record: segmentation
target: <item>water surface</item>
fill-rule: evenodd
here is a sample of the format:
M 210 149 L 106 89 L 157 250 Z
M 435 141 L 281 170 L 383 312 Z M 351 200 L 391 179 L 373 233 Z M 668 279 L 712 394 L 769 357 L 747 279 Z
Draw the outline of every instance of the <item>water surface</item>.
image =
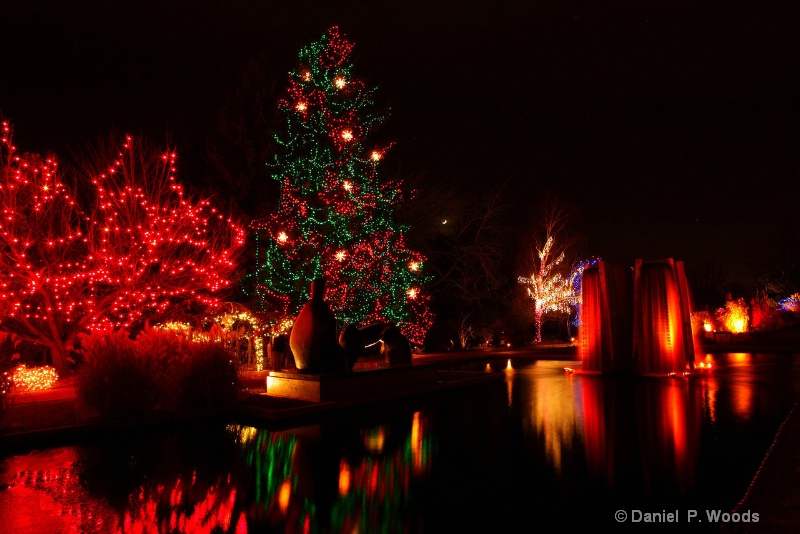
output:
M 799 355 L 742 353 L 707 356 L 714 369 L 685 378 L 614 378 L 582 374 L 578 361 L 490 357 L 458 368 L 503 374 L 505 380 L 457 391 L 330 414 L 310 424 L 292 428 L 271 427 L 256 420 L 211 421 L 165 429 L 134 429 L 96 436 L 65 446 L 36 449 L 0 459 L 0 514 L 11 533 L 98 532 L 436 532 L 465 530 L 528 531 L 555 522 L 563 527 L 614 526 L 617 510 L 685 514 L 689 509 L 730 511 L 742 498 L 778 428 L 800 395 L 800 359 Z

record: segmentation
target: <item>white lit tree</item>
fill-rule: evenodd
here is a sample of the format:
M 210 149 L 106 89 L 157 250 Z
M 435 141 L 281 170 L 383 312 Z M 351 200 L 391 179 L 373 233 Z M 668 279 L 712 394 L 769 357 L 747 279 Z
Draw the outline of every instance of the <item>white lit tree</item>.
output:
M 537 250 L 538 255 L 537 268 L 529 277 L 520 277 L 519 281 L 528 285 L 527 291 L 534 304 L 535 330 L 535 343 L 541 343 L 543 318 L 546 312 L 556 312 L 569 313 L 576 298 L 570 278 L 559 271 L 563 264 L 565 256 L 563 250 L 554 260 L 552 253 L 554 238 L 550 236 L 543 247 Z
M 568 224 L 574 212 L 568 205 L 553 194 L 549 194 L 542 203 L 539 211 L 541 231 L 533 237 L 535 253 L 531 254 L 531 275 L 518 277 L 518 281 L 527 285 L 527 294 L 533 300 L 535 328 L 535 343 L 542 343 L 542 327 L 545 314 L 551 312 L 563 313 L 568 315 L 580 298 L 580 294 L 576 292 L 573 278 L 575 272 L 567 258 L 567 254 L 576 243 L 577 237 L 569 232 Z

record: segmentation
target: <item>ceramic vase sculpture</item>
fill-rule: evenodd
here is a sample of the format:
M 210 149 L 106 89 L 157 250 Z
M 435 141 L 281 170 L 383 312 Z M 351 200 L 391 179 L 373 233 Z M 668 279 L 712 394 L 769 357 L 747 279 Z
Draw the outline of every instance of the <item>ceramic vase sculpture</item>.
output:
M 384 359 L 385 363 L 392 365 L 412 364 L 412 355 L 411 346 L 408 340 L 394 323 L 384 322 L 376 322 L 358 329 L 366 346 L 373 345 L 380 341 L 382 346 L 380 352 Z
M 271 370 L 276 371 L 281 371 L 284 366 L 284 359 L 286 356 L 286 352 L 288 345 L 288 336 L 285 334 L 281 334 L 271 338 L 267 346 L 268 356 Z
M 383 342 L 383 351 L 385 362 L 391 365 L 404 365 L 412 363 L 411 347 L 407 338 L 402 334 L 397 326 L 393 324 L 389 324 L 383 331 L 380 338 Z
M 365 347 L 364 336 L 358 328 L 352 325 L 348 325 L 342 329 L 339 338 L 339 345 L 341 346 L 345 362 L 346 370 L 352 370 L 356 362 L 363 352 Z
M 303 373 L 321 373 L 340 372 L 345 370 L 341 348 L 338 343 L 336 318 L 324 298 L 325 286 L 325 278 L 318 278 L 312 282 L 310 289 L 310 299 L 299 312 L 292 328 L 289 340 L 289 345 L 292 352 L 297 370 Z

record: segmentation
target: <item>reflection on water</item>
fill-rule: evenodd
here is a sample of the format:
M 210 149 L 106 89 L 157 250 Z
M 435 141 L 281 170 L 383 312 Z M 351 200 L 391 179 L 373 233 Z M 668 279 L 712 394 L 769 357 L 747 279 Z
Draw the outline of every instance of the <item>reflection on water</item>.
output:
M 146 483 L 139 486 L 130 496 L 128 506 L 123 515 L 122 524 L 117 527 L 116 532 L 132 533 L 145 532 L 227 532 L 231 531 L 239 533 L 247 532 L 246 515 L 237 504 L 237 491 L 229 475 L 210 483 L 198 483 L 195 472 L 190 479 L 177 478 L 169 485 Z
M 243 452 L 253 470 L 257 485 L 255 504 L 259 512 L 250 516 L 251 523 L 289 532 L 315 531 L 348 532 L 397 532 L 406 530 L 405 513 L 413 496 L 412 483 L 417 479 L 424 479 L 428 471 L 431 452 L 430 437 L 426 435 L 426 418 L 419 412 L 414 412 L 405 423 L 381 424 L 349 433 L 322 424 L 303 427 L 284 432 L 273 432 L 248 426 L 231 425 L 231 429 L 239 436 Z M 362 439 L 354 439 L 359 434 Z
M 564 448 L 569 447 L 583 436 L 583 415 L 581 409 L 581 392 L 580 383 L 572 374 L 564 375 L 563 362 L 539 361 L 525 371 L 533 375 L 528 378 L 535 381 L 537 386 L 528 400 L 531 418 L 525 429 L 542 437 L 547 459 L 560 476 L 563 466 Z
M 104 436 L 99 445 L 79 445 L 55 448 L 7 458 L 2 464 L 2 491 L 0 495 L 0 513 L 9 532 L 52 533 L 233 532 L 247 532 L 245 515 L 237 497 L 239 482 L 230 470 L 221 469 L 217 459 L 207 456 L 208 450 L 195 454 L 185 436 L 160 439 L 155 449 L 140 436 L 128 436 L 123 443 L 115 443 Z M 212 432 L 207 443 L 213 448 L 218 444 Z M 222 448 L 218 451 L 223 455 L 229 452 Z M 184 455 L 187 461 L 179 460 Z
M 24 534 L 39 534 L 43 532 L 114 532 L 118 522 L 118 516 L 104 499 L 93 496 L 83 485 L 81 480 L 80 451 L 74 447 L 64 447 L 43 451 L 35 451 L 27 455 L 8 458 L 2 462 L 2 490 L 0 494 L 0 516 L 9 532 Z
M 409 531 L 407 512 L 414 497 L 414 482 L 428 477 L 433 449 L 426 416 L 416 411 L 402 423 L 382 424 L 362 429 L 360 440 L 354 438 L 359 432 L 345 432 L 320 424 L 280 432 L 234 424 L 225 427 L 226 440 L 236 448 L 214 448 L 220 455 L 210 463 L 197 458 L 192 471 L 183 471 L 179 465 L 164 466 L 167 459 L 182 454 L 181 448 L 189 443 L 164 436 L 155 437 L 163 457 L 157 459 L 141 453 L 137 446 L 120 445 L 131 463 L 145 465 L 135 481 L 116 475 L 123 468 L 116 453 L 102 447 L 64 447 L 12 457 L 2 462 L 3 489 L 0 493 L 0 510 L 5 518 L 13 518 L 9 531 L 37 533 L 79 532 L 83 533 L 216 532 L 396 532 Z M 97 486 L 97 468 L 106 473 L 106 487 Z
M 505 368 L 505 379 L 507 395 L 507 405 L 510 409 L 514 404 L 514 375 L 513 377 L 514 370 L 511 363 L 511 360 L 509 359 Z
M 565 372 L 565 361 L 488 360 L 475 363 L 475 371 L 505 373 L 506 382 L 324 418 L 318 424 L 279 430 L 249 423 L 211 424 L 161 431 L 121 433 L 99 437 L 94 441 L 7 457 L 0 462 L 0 517 L 8 518 L 6 528 L 15 533 L 106 532 L 434 532 L 463 529 L 502 529 L 526 520 L 536 522 L 537 513 L 559 514 L 561 523 L 613 524 L 613 510 L 638 506 L 666 509 L 732 508 L 744 493 L 780 423 L 800 394 L 800 369 L 797 356 L 749 354 L 707 355 L 713 370 L 687 378 L 611 377 Z

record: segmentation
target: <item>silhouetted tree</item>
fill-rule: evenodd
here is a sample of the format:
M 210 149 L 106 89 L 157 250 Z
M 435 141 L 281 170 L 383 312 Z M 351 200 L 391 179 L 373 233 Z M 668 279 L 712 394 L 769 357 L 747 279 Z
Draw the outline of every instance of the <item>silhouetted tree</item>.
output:
M 461 332 L 485 330 L 491 324 L 501 324 L 508 300 L 511 269 L 508 260 L 513 231 L 510 219 L 513 215 L 502 185 L 491 190 L 474 193 L 444 179 L 431 179 L 424 174 L 416 174 L 405 178 L 414 200 L 404 205 L 401 215 L 412 229 L 409 235 L 410 240 L 431 259 L 428 264 L 433 276 L 430 288 L 438 321 L 435 329 L 450 340 L 461 337 Z
M 223 193 L 229 202 L 228 208 L 233 212 L 241 212 L 244 218 L 251 220 L 272 210 L 278 199 L 279 184 L 272 180 L 267 165 L 275 150 L 274 132 L 281 120 L 275 105 L 278 91 L 263 60 L 252 60 L 246 64 L 240 75 L 239 84 L 230 91 L 220 113 L 216 130 L 205 139 L 202 155 L 207 171 L 202 178 L 203 184 L 210 192 Z

